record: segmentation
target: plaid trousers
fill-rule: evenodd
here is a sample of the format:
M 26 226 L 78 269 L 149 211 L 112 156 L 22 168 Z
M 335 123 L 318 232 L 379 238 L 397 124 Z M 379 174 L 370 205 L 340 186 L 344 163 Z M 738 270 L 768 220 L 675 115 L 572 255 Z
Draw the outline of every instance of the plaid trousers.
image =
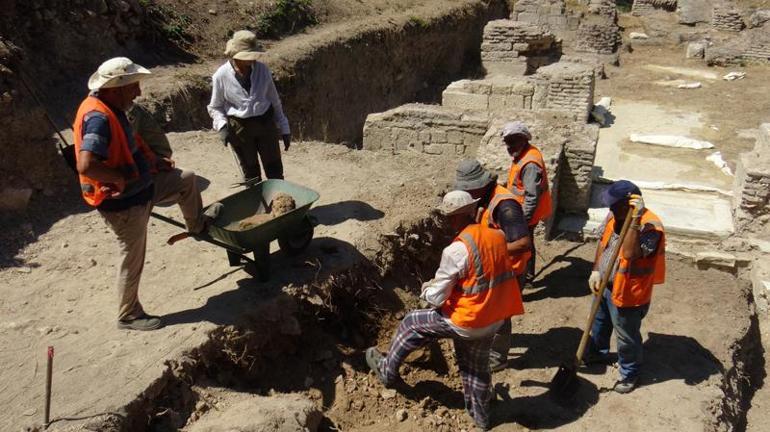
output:
M 463 385 L 465 407 L 478 426 L 484 429 L 489 428 L 489 406 L 491 398 L 491 374 L 489 366 L 489 354 L 493 335 L 479 339 L 461 339 L 436 309 L 422 309 L 410 312 L 404 317 L 397 330 L 389 350 L 379 366 L 385 377 L 387 386 L 400 380 L 399 367 L 407 356 L 413 351 L 437 339 L 452 338 L 455 350 L 455 354 Z

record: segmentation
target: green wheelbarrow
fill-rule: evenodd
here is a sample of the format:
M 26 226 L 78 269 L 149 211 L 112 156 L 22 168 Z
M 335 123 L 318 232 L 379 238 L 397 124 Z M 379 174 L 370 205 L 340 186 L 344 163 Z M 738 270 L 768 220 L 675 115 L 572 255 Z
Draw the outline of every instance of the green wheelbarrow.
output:
M 230 266 L 244 265 L 247 272 L 261 281 L 267 281 L 270 276 L 270 243 L 276 239 L 281 250 L 291 256 L 302 253 L 309 245 L 314 234 L 315 220 L 307 213 L 313 203 L 318 200 L 319 194 L 311 189 L 281 179 L 269 179 L 255 184 L 245 183 L 246 188 L 218 201 L 224 206 L 206 234 L 199 234 L 192 237 L 226 249 Z M 293 210 L 254 226 L 243 229 L 233 227 L 238 222 L 257 214 L 264 214 L 270 211 L 269 206 L 274 196 L 279 193 L 288 194 L 294 199 L 296 206 Z M 152 216 L 171 224 L 184 228 L 184 224 L 153 212 Z M 247 255 L 253 254 L 253 259 Z

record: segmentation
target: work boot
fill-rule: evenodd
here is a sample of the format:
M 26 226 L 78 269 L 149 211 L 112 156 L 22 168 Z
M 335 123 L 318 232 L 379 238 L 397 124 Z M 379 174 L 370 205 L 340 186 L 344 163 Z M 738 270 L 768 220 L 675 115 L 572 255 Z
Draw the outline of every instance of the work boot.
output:
M 375 374 L 382 384 L 388 387 L 387 383 L 386 378 L 380 367 L 381 362 L 382 364 L 383 357 L 376 347 L 371 347 L 366 350 L 365 355 L 366 362 L 369 367 Z
M 623 378 L 615 383 L 613 390 L 618 393 L 622 394 L 626 394 L 631 392 L 636 386 L 637 380 L 636 376 L 632 378 Z
M 132 330 L 145 331 L 154 330 L 160 328 L 162 324 L 160 317 L 144 314 L 132 320 L 119 320 L 117 326 L 118 329 L 127 330 Z

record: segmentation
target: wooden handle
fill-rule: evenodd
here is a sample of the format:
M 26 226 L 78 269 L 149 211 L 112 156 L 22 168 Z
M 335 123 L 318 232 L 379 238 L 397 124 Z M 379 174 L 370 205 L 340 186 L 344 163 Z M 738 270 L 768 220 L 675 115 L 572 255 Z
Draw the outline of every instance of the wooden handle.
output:
M 612 251 L 611 255 L 610 266 L 600 280 L 599 291 L 594 297 L 586 326 L 583 331 L 580 343 L 576 354 L 575 363 L 575 368 L 579 367 L 582 357 L 587 346 L 591 328 L 602 299 L 613 268 L 625 239 L 627 232 L 632 220 L 633 208 L 629 208 L 619 235 L 619 239 Z

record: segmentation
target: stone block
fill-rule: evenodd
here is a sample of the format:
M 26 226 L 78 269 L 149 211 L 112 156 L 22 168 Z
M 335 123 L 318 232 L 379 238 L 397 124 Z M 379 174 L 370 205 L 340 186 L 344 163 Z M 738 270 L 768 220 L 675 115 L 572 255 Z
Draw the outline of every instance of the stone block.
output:
M 447 132 L 442 130 L 434 129 L 430 132 L 431 139 L 431 143 L 443 144 L 448 142 L 447 136 Z
M 693 25 L 699 23 L 706 23 L 710 22 L 712 13 L 712 0 L 677 0 L 677 12 L 680 24 Z
M 500 75 L 515 76 L 524 76 L 527 71 L 527 65 L 525 60 L 517 61 L 487 61 L 482 59 L 483 66 L 488 76 Z
M 765 25 L 765 23 L 770 22 L 770 10 L 766 9 L 762 9 L 764 10 L 759 10 L 753 13 L 749 18 L 749 28 L 756 28 L 761 27 Z
M 493 112 L 502 111 L 506 110 L 509 107 L 508 102 L 511 97 L 504 95 L 490 95 L 489 98 L 488 109 Z
M 695 260 L 697 265 L 705 267 L 715 267 L 727 269 L 734 269 L 736 264 L 736 257 L 731 253 L 715 251 L 709 251 L 696 253 Z
M 429 144 L 424 146 L 423 147 L 423 152 L 427 154 L 435 155 L 439 155 L 443 154 L 445 148 L 449 147 L 448 146 L 444 144 Z
M 453 130 L 452 130 L 447 132 L 447 142 L 451 144 L 463 144 L 463 134 L 461 131 Z
M 483 42 L 481 46 L 481 51 L 509 51 L 513 49 L 513 44 L 509 42 Z
M 691 42 L 687 45 L 686 52 L 686 58 L 704 58 L 706 47 L 706 42 Z
M 485 111 L 488 109 L 489 101 L 489 97 L 485 94 L 476 94 L 464 92 L 445 90 L 442 94 L 442 106 L 453 107 L 465 110 L 478 110 Z

